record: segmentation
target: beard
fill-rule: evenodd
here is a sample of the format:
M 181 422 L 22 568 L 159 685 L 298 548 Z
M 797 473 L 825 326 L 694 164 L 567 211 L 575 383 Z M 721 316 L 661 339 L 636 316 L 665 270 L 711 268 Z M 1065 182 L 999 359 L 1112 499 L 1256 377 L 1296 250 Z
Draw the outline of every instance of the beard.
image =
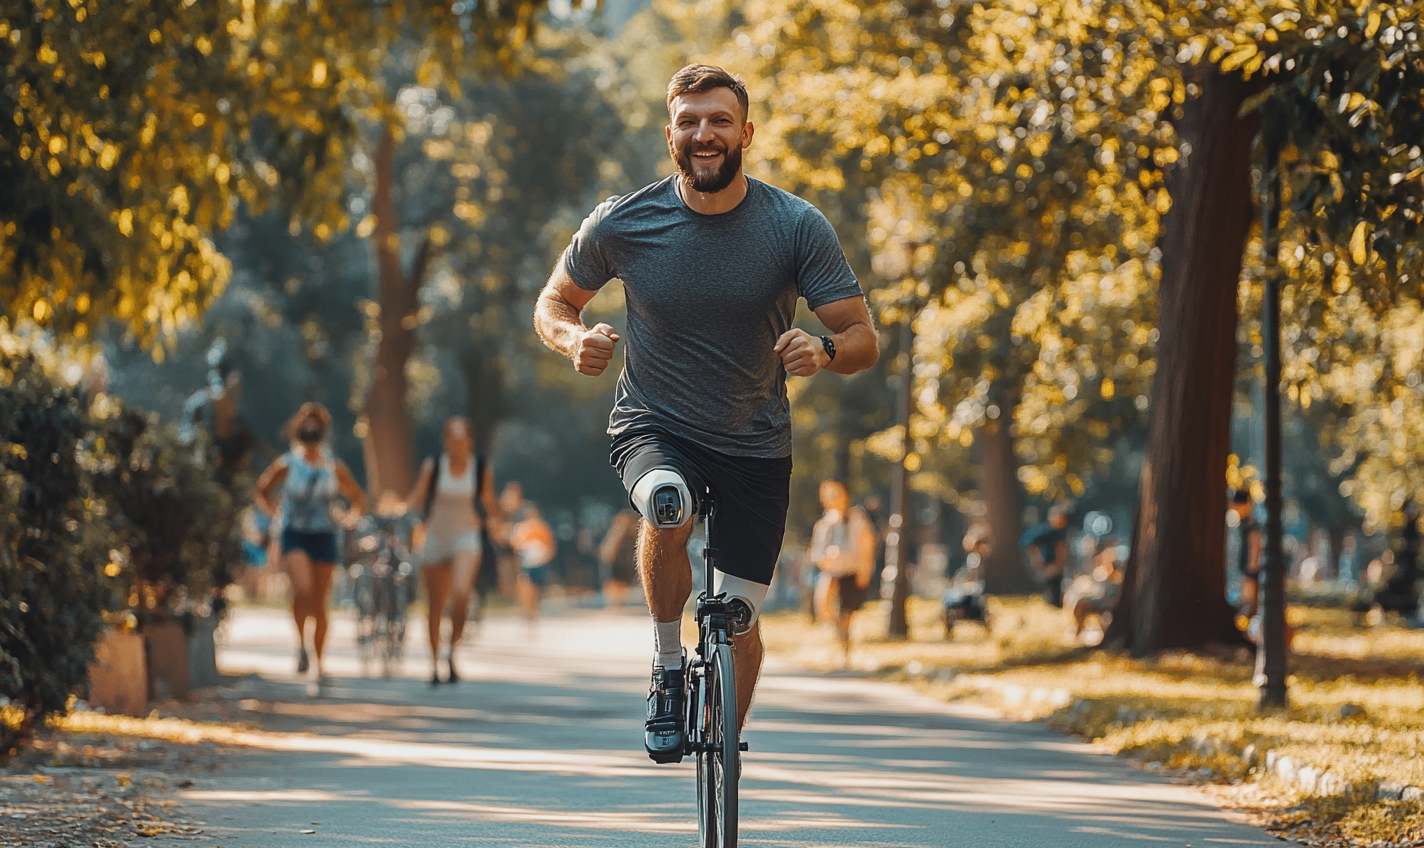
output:
M 700 145 L 693 142 L 676 151 L 673 158 L 680 177 L 685 187 L 697 192 L 710 194 L 720 192 L 729 186 L 742 166 L 742 148 L 738 145 L 726 149 L 711 145 Z M 695 152 L 714 150 L 724 154 L 723 161 L 720 166 L 713 168 L 698 166 L 692 157 Z

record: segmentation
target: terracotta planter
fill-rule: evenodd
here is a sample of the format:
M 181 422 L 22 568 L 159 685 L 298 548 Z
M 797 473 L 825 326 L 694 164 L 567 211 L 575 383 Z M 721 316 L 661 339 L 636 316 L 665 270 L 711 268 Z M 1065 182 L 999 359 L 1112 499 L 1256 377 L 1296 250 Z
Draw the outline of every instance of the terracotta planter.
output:
M 110 631 L 103 636 L 95 648 L 95 661 L 89 665 L 89 686 L 88 701 L 92 707 L 101 708 L 107 713 L 136 716 L 142 716 L 147 712 L 148 694 L 147 662 L 144 637 L 136 633 L 121 633 Z
M 147 647 L 148 667 L 148 696 L 150 700 L 185 699 L 189 696 L 191 689 L 188 642 L 188 636 L 178 622 L 163 622 L 144 626 L 143 632 Z

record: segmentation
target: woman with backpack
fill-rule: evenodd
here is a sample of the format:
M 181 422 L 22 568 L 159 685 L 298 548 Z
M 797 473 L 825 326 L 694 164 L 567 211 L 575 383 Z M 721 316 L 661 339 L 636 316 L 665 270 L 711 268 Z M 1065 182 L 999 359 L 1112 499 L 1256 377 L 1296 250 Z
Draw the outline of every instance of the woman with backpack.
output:
M 462 638 L 472 594 L 482 560 L 482 536 L 485 518 L 499 515 L 494 493 L 492 467 L 475 454 L 473 428 L 465 416 L 452 416 L 444 425 L 441 455 L 424 460 L 415 487 L 408 501 L 413 509 L 424 512 L 425 536 L 419 558 L 428 601 L 428 632 L 432 661 L 431 685 L 458 682 L 459 678 L 454 662 L 454 648 Z M 442 682 L 440 670 L 442 619 L 448 614 L 451 624 L 449 648 L 444 657 L 448 673 Z
M 282 564 L 290 579 L 293 593 L 292 610 L 299 637 L 297 672 L 304 675 L 310 668 L 305 636 L 307 619 L 314 620 L 313 637 L 317 693 L 330 682 L 324 671 L 323 658 L 328 622 L 326 608 L 339 551 L 338 530 L 355 526 L 366 506 L 363 492 L 344 463 L 335 457 L 325 443 L 332 416 L 321 403 L 304 403 L 282 432 L 291 440 L 291 449 L 273 461 L 255 484 L 255 504 L 274 519 L 280 514 L 280 547 Z M 339 502 L 343 496 L 351 505 L 343 511 Z

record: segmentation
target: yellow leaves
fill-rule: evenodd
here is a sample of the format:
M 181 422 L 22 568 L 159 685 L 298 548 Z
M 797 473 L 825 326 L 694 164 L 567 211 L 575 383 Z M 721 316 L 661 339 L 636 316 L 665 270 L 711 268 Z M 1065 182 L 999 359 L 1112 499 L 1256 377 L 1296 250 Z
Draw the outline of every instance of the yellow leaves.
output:
M 210 39 L 203 35 L 199 35 L 194 42 L 194 46 L 200 54 L 206 57 L 210 55 L 213 49 L 213 45 Z
M 58 54 L 48 43 L 42 43 L 36 55 L 38 59 L 42 64 L 49 65 L 55 64 L 58 59 Z
M 1320 152 L 1320 164 L 1322 168 L 1333 171 L 1339 169 L 1339 161 L 1335 154 L 1328 149 L 1322 149 Z
M 51 136 L 48 146 L 49 152 L 53 155 L 60 155 L 67 149 L 67 140 L 62 136 Z
M 145 149 L 151 146 L 156 137 L 157 129 L 157 115 L 150 111 L 145 118 L 143 127 L 139 135 L 140 146 Z
M 1243 68 L 1248 61 L 1259 55 L 1259 49 L 1255 43 L 1248 43 L 1238 47 L 1234 50 L 1221 61 L 1220 66 L 1223 71 L 1228 72 Z M 1213 50 L 1213 56 L 1218 51 Z M 1258 60 L 1256 67 L 1260 64 Z
M 52 310 L 48 302 L 43 299 L 37 299 L 32 308 L 32 316 L 37 323 L 42 323 L 46 321 L 50 315 Z
M 1378 6 L 1372 5 L 1367 15 L 1366 27 L 1364 33 L 1366 38 L 1373 38 L 1378 31 L 1381 23 L 1381 12 Z
M 155 45 L 159 44 L 162 39 L 162 33 L 157 29 L 152 29 L 148 34 L 148 38 L 151 43 Z
M 132 235 L 133 231 L 133 211 L 130 209 L 123 209 L 118 215 L 118 228 L 121 234 L 127 237 Z
M 1109 377 L 1104 377 L 1101 383 L 1100 392 L 1101 397 L 1105 400 L 1112 400 L 1115 396 L 1115 385 L 1113 379 Z
M 1367 99 L 1361 92 L 1351 92 L 1349 95 L 1341 97 L 1337 111 L 1342 114 L 1348 111 L 1352 111 L 1363 105 Z
M 320 58 L 313 62 L 311 73 L 311 81 L 313 86 L 318 88 L 326 86 L 327 81 L 327 65 L 325 61 Z
M 1368 243 L 1369 229 L 1367 221 L 1360 221 L 1354 229 L 1349 244 L 1349 248 L 1352 261 L 1357 265 L 1364 265 L 1368 257 Z
M 375 230 L 377 223 L 376 215 L 368 214 L 359 222 L 355 230 L 356 235 L 360 238 L 364 239 L 369 237 Z
M 226 186 L 230 180 L 231 176 L 230 166 L 225 162 L 217 165 L 214 171 L 214 178 L 217 183 L 222 186 Z

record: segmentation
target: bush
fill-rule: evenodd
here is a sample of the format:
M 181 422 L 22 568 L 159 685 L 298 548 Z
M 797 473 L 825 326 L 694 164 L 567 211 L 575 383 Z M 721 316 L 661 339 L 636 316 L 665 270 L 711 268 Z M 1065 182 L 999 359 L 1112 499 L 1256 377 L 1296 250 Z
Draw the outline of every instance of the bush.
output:
M 118 581 L 105 574 L 109 536 L 104 503 L 94 496 L 92 475 L 82 462 L 86 440 L 90 435 L 87 411 L 76 394 L 51 380 L 33 356 L 0 353 L 0 696 L 9 702 L 0 723 L 0 759 L 31 732 L 36 718 L 63 709 L 70 694 L 85 682 L 93 645 L 103 629 L 102 613 L 116 605 Z
M 33 354 L 0 351 L 0 760 L 26 738 L 45 715 L 63 711 L 70 696 L 84 686 L 95 643 L 103 631 L 105 614 L 129 607 L 141 622 L 205 613 L 228 581 L 238 554 L 237 510 L 232 493 L 216 479 L 204 438 L 180 443 L 175 428 L 102 394 L 90 406 L 79 393 L 56 382 Z
M 177 428 L 103 397 L 93 407 L 97 473 L 94 486 L 111 510 L 113 556 L 128 587 L 126 602 L 143 621 L 201 611 L 223 586 L 231 582 L 231 564 L 238 560 L 237 509 L 232 493 L 215 478 L 204 436 L 185 442 L 178 440 Z

